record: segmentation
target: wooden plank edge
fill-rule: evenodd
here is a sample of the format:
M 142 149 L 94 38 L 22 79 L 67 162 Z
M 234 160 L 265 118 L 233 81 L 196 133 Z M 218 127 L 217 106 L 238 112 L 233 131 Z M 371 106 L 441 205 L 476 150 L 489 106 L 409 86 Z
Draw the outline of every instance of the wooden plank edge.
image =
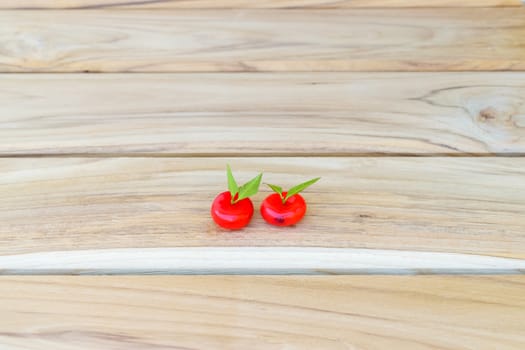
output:
M 368 249 L 338 248 L 284 247 L 186 247 L 182 248 L 136 248 L 39 252 L 4 256 L 0 257 L 0 275 L 34 274 L 57 275 L 63 274 L 82 275 L 168 274 L 200 274 L 204 275 L 225 274 L 237 275 L 244 274 L 286 275 L 290 274 L 311 275 L 366 274 L 386 274 L 399 275 L 422 274 L 525 274 L 525 259 L 508 258 L 469 254 Z
M 386 158 L 399 157 L 436 158 L 448 157 L 461 158 L 492 158 L 496 157 L 505 158 L 518 158 L 525 157 L 525 152 L 489 152 L 485 153 L 473 152 L 391 152 L 339 152 L 335 153 L 331 152 L 316 152 L 300 153 L 296 152 L 290 153 L 269 152 L 265 153 L 254 152 L 210 153 L 178 153 L 168 152 L 164 153 L 154 152 L 138 152 L 134 153 L 128 152 L 104 152 L 98 153 L 94 152 L 84 153 L 59 152 L 55 153 L 4 153 L 0 152 L 0 159 L 33 158 L 185 158 L 287 158 L 378 158 L 382 157 Z
M 496 60 L 489 66 L 483 67 L 473 66 L 471 62 L 464 60 L 455 62 L 451 64 L 422 59 L 417 64 L 401 62 L 394 60 L 382 62 L 369 67 L 372 63 L 365 60 L 356 63 L 330 60 L 309 61 L 305 64 L 294 61 L 288 61 L 281 66 L 275 66 L 276 61 L 256 61 L 245 63 L 233 62 L 230 66 L 216 68 L 204 65 L 188 69 L 185 62 L 168 69 L 156 68 L 156 62 L 149 67 L 139 66 L 141 67 L 107 68 L 93 69 L 88 67 L 83 69 L 73 68 L 60 69 L 47 67 L 39 68 L 29 68 L 25 67 L 12 69 L 0 68 L 0 75 L 30 75 L 34 74 L 49 75 L 94 75 L 141 74 L 163 75 L 172 74 L 216 74 L 269 73 L 281 74 L 296 73 L 417 73 L 525 73 L 525 62 L 521 60 Z M 199 64 L 195 60 L 192 64 Z M 515 9 L 521 9 L 521 5 Z M 4 11 L 0 9 L 0 13 Z
M 413 1 L 376 1 L 372 2 L 348 0 L 341 1 L 306 1 L 302 3 L 295 1 L 268 1 L 264 2 L 250 1 L 237 1 L 233 3 L 226 1 L 211 1 L 207 2 L 191 1 L 145 1 L 99 4 L 94 2 L 83 4 L 74 3 L 70 5 L 62 2 L 55 2 L 15 1 L 10 1 L 0 4 L 0 10 L 101 10 L 138 10 L 142 9 L 155 10 L 164 10 L 175 9 L 179 10 L 218 9 L 310 9 L 350 9 L 354 8 L 363 9 L 390 8 L 443 8 L 450 7 L 454 8 L 507 7 L 519 7 L 525 0 L 489 1 L 433 1 L 429 3 Z

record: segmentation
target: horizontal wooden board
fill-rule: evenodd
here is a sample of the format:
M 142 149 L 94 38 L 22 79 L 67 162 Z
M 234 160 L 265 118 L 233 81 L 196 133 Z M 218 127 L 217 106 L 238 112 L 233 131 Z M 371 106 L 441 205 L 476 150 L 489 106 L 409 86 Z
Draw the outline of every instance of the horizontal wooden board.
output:
M 520 0 L 427 0 L 423 1 L 413 0 L 266 0 L 262 1 L 250 0 L 153 0 L 146 1 L 142 0 L 127 0 L 118 1 L 96 0 L 3 0 L 0 4 L 0 9 L 188 9 L 253 8 L 277 8 L 286 9 L 309 8 L 365 8 L 388 7 L 485 7 L 520 6 Z
M 33 350 L 50 349 L 73 350 L 90 348 L 105 349 L 265 349 L 320 349 L 348 349 L 437 350 L 490 349 L 523 350 L 525 342 L 525 277 L 433 276 L 391 277 L 383 276 L 295 277 L 209 277 L 153 276 L 117 277 L 113 276 L 83 277 L 0 277 L 0 343 L 12 350 Z
M 363 70 L 402 71 L 525 70 L 525 12 L 510 8 L 446 8 L 442 9 L 409 9 L 295 10 L 264 10 L 156 11 L 152 10 L 120 11 L 89 10 L 83 11 L 0 11 L 0 72 L 123 72 L 252 71 L 359 71 Z
M 87 266 L 92 258 L 94 268 L 100 263 L 109 268 L 104 259 L 111 258 L 111 249 L 136 248 L 135 254 L 146 248 L 197 247 L 285 247 L 363 248 L 394 251 L 390 258 L 395 267 L 400 259 L 410 259 L 410 252 L 442 252 L 451 256 L 428 256 L 435 261 L 440 258 L 451 264 L 457 258 L 459 270 L 466 255 L 516 258 L 515 263 L 502 261 L 504 267 L 524 268 L 525 247 L 525 158 L 365 158 L 358 158 L 14 158 L 0 159 L 0 254 L 6 257 L 0 263 L 0 269 L 23 269 L 37 261 L 48 261 L 52 268 L 57 268 L 53 261 L 54 251 L 65 261 L 76 257 L 76 251 L 85 250 Z M 285 229 L 266 225 L 257 213 L 250 226 L 241 231 L 229 232 L 217 228 L 210 218 L 209 209 L 214 196 L 226 188 L 225 163 L 230 163 L 240 182 L 248 180 L 259 171 L 265 171 L 264 181 L 289 187 L 314 176 L 322 176 L 322 180 L 303 194 L 309 203 L 309 213 L 299 225 Z M 161 253 L 152 268 L 165 265 L 175 270 L 177 266 L 169 263 L 170 250 Z M 257 208 L 269 191 L 263 188 L 253 199 Z M 380 265 L 362 265 L 363 269 L 388 267 L 382 259 Z M 127 259 L 113 266 L 125 272 Z M 315 269 L 315 265 L 296 266 L 302 270 Z M 137 268 L 137 260 L 130 258 L 128 266 Z M 433 267 L 421 263 L 414 268 Z M 31 255 L 51 252 L 49 256 Z M 124 250 L 122 257 L 132 257 Z M 216 267 L 213 259 L 209 267 Z M 288 256 L 293 260 L 293 250 Z
M 484 73 L 317 73 L 259 74 L 251 73 L 229 74 L 112 74 L 96 75 L 74 74 L 5 74 L 0 77 L 0 155 L 94 154 L 249 155 L 324 155 L 373 154 L 441 155 L 480 154 L 525 154 L 525 73 L 488 72 Z

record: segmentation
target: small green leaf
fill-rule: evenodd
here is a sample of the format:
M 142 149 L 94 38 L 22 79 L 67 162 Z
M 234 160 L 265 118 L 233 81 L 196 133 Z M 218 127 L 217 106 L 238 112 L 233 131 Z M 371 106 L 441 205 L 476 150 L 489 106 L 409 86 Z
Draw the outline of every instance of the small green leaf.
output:
M 233 199 L 238 192 L 239 191 L 238 186 L 234 177 L 231 170 L 230 165 L 227 165 L 227 170 L 228 188 L 232 198 Z
M 241 200 L 249 197 L 255 195 L 258 191 L 261 181 L 263 173 L 261 173 L 254 178 L 240 187 L 238 192 L 239 194 L 237 200 L 234 202 L 237 202 Z
M 281 195 L 282 195 L 282 188 L 279 186 L 267 183 L 264 183 L 268 186 L 275 192 Z
M 285 202 L 292 196 L 299 193 L 308 187 L 312 185 L 320 179 L 320 177 L 319 177 L 317 178 L 316 178 L 300 184 L 291 188 L 287 193 L 286 198 L 285 196 L 284 202 Z
M 278 193 L 282 201 L 284 202 L 284 197 L 282 193 L 283 191 L 281 187 L 279 186 L 267 183 L 265 183 L 267 186 L 271 188 L 274 192 Z

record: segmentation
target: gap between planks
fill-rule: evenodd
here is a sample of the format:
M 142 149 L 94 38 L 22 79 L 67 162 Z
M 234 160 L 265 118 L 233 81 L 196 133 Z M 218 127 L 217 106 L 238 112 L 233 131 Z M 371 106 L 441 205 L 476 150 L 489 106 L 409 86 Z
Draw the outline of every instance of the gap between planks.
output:
M 203 76 L 207 74 L 220 75 L 244 74 L 259 75 L 278 74 L 282 75 L 307 73 L 314 74 L 335 74 L 339 73 L 344 74 L 374 73 L 397 74 L 404 74 L 408 75 L 412 74 L 433 73 L 448 73 L 452 74 L 467 73 L 479 74 L 490 73 L 522 73 L 525 71 L 504 69 L 493 69 L 483 70 L 463 69 L 453 70 L 435 69 L 430 68 L 422 71 L 416 70 L 393 70 L 362 69 L 353 71 L 336 69 L 327 71 L 322 71 L 294 69 L 289 71 L 252 71 L 240 70 L 218 71 L 187 70 L 181 71 L 160 70 L 150 71 L 128 71 L 124 70 L 120 71 L 99 71 L 95 70 L 67 71 L 54 70 L 50 71 L 0 71 L 0 75 L 78 75 L 83 75 L 87 76 L 92 75 L 111 76 L 115 76 L 123 74 L 130 75 L 141 75 L 162 76 L 167 74 L 174 75 L 189 75 L 194 74 Z
M 525 153 L 423 153 L 421 154 L 407 153 L 319 153 L 311 152 L 311 153 L 231 153 L 200 153 L 192 154 L 148 153 L 54 153 L 49 154 L 43 153 L 13 154 L 0 154 L 0 159 L 33 158 L 175 158 L 179 158 L 183 159 L 190 158 L 288 158 L 394 158 L 398 157 L 407 158 L 440 158 L 444 157 L 461 158 L 489 158 L 493 157 L 510 158 L 517 158 L 524 157 Z
M 59 9 L 82 10 L 112 9 L 123 10 L 146 9 L 157 9 L 161 10 L 172 9 L 239 9 L 243 8 L 250 9 L 332 9 L 365 8 L 432 8 L 455 7 L 516 7 L 523 3 L 519 0 L 465 0 L 461 1 L 441 0 L 427 0 L 423 1 L 409 0 L 341 0 L 337 1 L 331 0 L 266 0 L 262 1 L 244 0 L 186 0 L 169 1 L 163 0 L 129 1 L 115 1 L 85 0 L 77 1 L 65 0 L 53 1 L 31 0 L 5 0 L 0 3 L 0 9 L 15 10 L 48 10 Z

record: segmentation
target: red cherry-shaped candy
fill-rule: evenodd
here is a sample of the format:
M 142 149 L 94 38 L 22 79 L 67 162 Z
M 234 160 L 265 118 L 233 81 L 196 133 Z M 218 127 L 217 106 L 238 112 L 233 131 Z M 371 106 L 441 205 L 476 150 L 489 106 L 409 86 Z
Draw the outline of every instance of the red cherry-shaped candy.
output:
M 292 196 L 283 204 L 281 197 L 278 193 L 274 193 L 265 198 L 265 199 L 262 203 L 260 210 L 262 217 L 270 224 L 277 226 L 288 226 L 293 225 L 300 221 L 304 217 L 307 208 L 306 203 L 302 196 L 298 194 Z M 286 192 L 283 192 L 283 197 L 286 197 Z
M 243 199 L 231 205 L 231 195 L 229 190 L 218 195 L 213 202 L 211 208 L 211 214 L 214 221 L 220 226 L 227 229 L 234 230 L 240 229 L 246 226 L 250 221 L 254 212 L 254 207 L 252 201 L 248 198 Z

